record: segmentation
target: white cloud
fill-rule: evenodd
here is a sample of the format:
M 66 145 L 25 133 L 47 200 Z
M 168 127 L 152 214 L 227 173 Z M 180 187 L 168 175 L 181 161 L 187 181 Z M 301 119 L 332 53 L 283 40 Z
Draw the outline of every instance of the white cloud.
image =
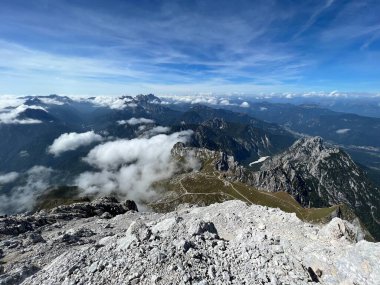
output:
M 21 157 L 25 157 L 29 156 L 29 155 L 28 151 L 24 150 L 22 150 L 17 154 Z
M 337 90 L 335 90 L 331 92 L 327 95 L 330 97 L 339 97 L 340 95 L 339 91 Z
M 265 157 L 261 157 L 257 160 L 253 162 L 249 163 L 249 167 L 250 166 L 261 163 L 262 162 L 263 162 L 269 158 L 271 156 L 263 156 Z
M 190 98 L 190 103 L 193 104 L 200 104 L 205 103 L 213 105 L 217 105 L 218 103 L 218 102 L 217 98 L 209 96 L 206 97 L 202 96 L 196 96 L 192 98 Z M 180 100 L 185 98 L 180 98 L 177 100 L 182 101 Z M 186 98 L 184 101 L 186 102 Z
M 221 105 L 230 105 L 230 101 L 227 99 L 223 99 L 218 103 Z
M 294 97 L 294 95 L 292 94 L 285 94 L 285 98 L 289 99 L 293 99 Z
M 135 103 L 129 103 L 127 104 L 126 105 L 126 106 L 132 108 L 136 108 L 138 105 Z
M 127 103 L 133 103 L 133 99 L 132 99 L 128 97 L 122 97 L 104 96 L 97 96 L 92 99 L 88 101 L 100 106 L 112 108 L 111 109 L 121 110 L 128 106 L 132 107 L 134 107 L 129 105 L 132 105 Z
M 25 211 L 32 210 L 35 205 L 36 199 L 41 194 L 50 186 L 50 182 L 51 174 L 53 170 L 51 168 L 47 168 L 43 166 L 34 166 L 22 175 L 25 177 L 25 183 L 19 186 L 13 188 L 9 195 L 4 194 L 0 196 L 0 214 L 6 214 Z
M 86 172 L 81 174 L 76 180 L 76 184 L 83 189 L 85 194 L 104 194 L 116 193 L 123 197 L 136 200 L 137 202 L 146 201 L 155 196 L 155 192 L 151 190 L 151 186 L 154 182 L 171 177 L 176 169 L 176 164 L 172 159 L 171 154 L 171 150 L 175 143 L 180 142 L 186 142 L 192 133 L 192 131 L 183 131 L 168 135 L 162 134 L 149 138 L 137 138 L 130 140 L 124 139 L 106 143 L 98 146 L 92 149 L 84 160 L 92 166 L 100 170 L 96 172 Z
M 10 183 L 14 181 L 19 177 L 19 173 L 15 172 L 11 172 L 4 174 L 0 175 L 0 185 L 3 184 L 5 184 Z
M 340 134 L 344 134 L 348 133 L 351 129 L 339 129 L 335 131 L 337 132 L 335 133 Z
M 0 111 L 1 111 L 6 108 L 15 108 L 21 105 L 25 102 L 25 99 L 11 95 L 1 95 L 0 98 Z
M 43 107 L 39 106 L 30 106 L 22 104 L 15 108 L 5 108 L 1 110 L 0 111 L 0 124 L 34 124 L 43 123 L 39 120 L 26 118 L 27 119 L 18 119 L 19 115 L 28 109 L 41 110 L 45 112 L 48 112 Z
M 102 141 L 103 137 L 97 134 L 93 131 L 89 131 L 84 133 L 78 133 L 74 132 L 70 133 L 65 133 L 58 137 L 48 149 L 48 152 L 56 156 L 57 156 L 64 152 L 77 149 L 82 146 L 90 145 L 94 142 Z
M 44 104 L 51 105 L 64 105 L 65 103 L 56 99 L 52 98 L 44 97 L 38 97 L 40 101 L 41 100 Z
M 246 108 L 250 107 L 250 104 L 247 102 L 245 101 L 241 103 L 240 107 Z
M 149 137 L 153 136 L 157 134 L 163 133 L 167 133 L 171 130 L 170 129 L 169 127 L 157 126 L 155 127 L 153 127 L 153 128 L 146 131 L 145 131 L 143 135 L 147 137 Z
M 150 119 L 142 118 L 136 118 L 134 117 L 128 120 L 121 120 L 116 122 L 120 125 L 128 124 L 129 125 L 149 124 L 155 123 L 155 121 Z
M 230 99 L 223 97 L 218 96 L 211 93 L 210 94 L 206 94 L 200 93 L 201 94 L 188 95 L 182 96 L 184 95 L 166 95 L 160 96 L 162 100 L 161 104 L 171 104 L 169 103 L 176 104 L 184 103 L 187 104 L 198 104 L 219 105 L 227 106 L 230 105 L 236 105 L 235 103 L 231 103 Z

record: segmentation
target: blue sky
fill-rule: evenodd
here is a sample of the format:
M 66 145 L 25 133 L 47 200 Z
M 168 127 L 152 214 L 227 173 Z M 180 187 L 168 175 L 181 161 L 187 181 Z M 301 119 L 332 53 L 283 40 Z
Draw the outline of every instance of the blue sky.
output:
M 271 92 L 308 92 L 313 91 L 380 92 L 380 1 L 345 1 L 341 0 L 313 1 L 268 0 L 258 1 L 190 1 L 178 0 L 174 1 L 80 0 L 32 0 L 2 0 L 0 6 L 0 94 L 71 94 L 114 95 L 144 93 L 171 94 L 206 93 L 227 94 L 238 93 L 251 94 Z

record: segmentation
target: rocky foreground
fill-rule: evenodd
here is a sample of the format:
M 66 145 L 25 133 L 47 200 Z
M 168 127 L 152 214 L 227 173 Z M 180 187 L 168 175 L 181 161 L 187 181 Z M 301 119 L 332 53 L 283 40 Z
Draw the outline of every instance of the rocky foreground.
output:
M 321 226 L 304 223 L 293 214 L 285 213 L 279 210 L 255 205 L 248 205 L 240 201 L 230 201 L 205 207 L 181 206 L 177 211 L 165 214 L 151 213 L 139 213 L 132 201 L 122 204 L 111 198 L 104 198 L 91 202 L 58 207 L 47 212 L 43 211 L 35 214 L 0 218 L 0 284 L 277 284 L 380 284 L 380 244 L 363 241 L 361 230 L 335 217 L 328 225 Z

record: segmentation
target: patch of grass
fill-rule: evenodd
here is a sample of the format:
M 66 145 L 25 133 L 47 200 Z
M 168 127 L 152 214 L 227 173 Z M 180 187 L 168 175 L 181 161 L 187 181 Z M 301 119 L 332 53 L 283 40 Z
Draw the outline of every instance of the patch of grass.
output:
M 202 166 L 201 171 L 206 174 L 211 174 L 215 171 L 214 166 L 214 160 L 211 158 L 207 159 L 202 163 Z
M 304 208 L 289 194 L 285 192 L 272 192 L 260 191 L 255 188 L 239 182 L 231 182 L 224 178 L 222 174 L 214 169 L 214 160 L 212 158 L 203 160 L 203 165 L 200 171 L 178 175 L 171 179 L 159 182 L 154 185 L 166 193 L 165 198 L 149 205 L 154 211 L 163 212 L 174 210 L 179 204 L 186 203 L 200 205 L 207 205 L 228 200 L 235 199 L 254 204 L 275 208 L 279 208 L 285 212 L 294 213 L 301 219 L 310 222 L 325 222 L 331 219 L 332 214 L 337 210 L 339 206 L 334 206 L 327 208 Z
M 183 204 L 188 204 L 201 206 L 205 206 L 210 205 L 214 203 L 220 203 L 232 199 L 232 198 L 222 193 L 218 193 L 214 194 L 184 194 L 169 202 L 160 202 L 149 205 L 154 211 L 159 212 L 169 212 L 175 210 L 178 205 Z
M 223 188 L 225 188 L 225 186 L 222 181 L 219 180 L 214 177 L 210 177 L 198 174 L 199 175 L 190 176 L 183 179 L 179 182 L 186 188 L 188 193 L 208 193 L 223 192 Z
M 90 201 L 89 197 L 79 197 L 79 191 L 78 187 L 74 186 L 62 186 L 50 189 L 49 189 L 42 195 L 37 198 L 37 204 L 34 208 L 35 212 L 44 209 L 51 209 L 58 206 L 63 205 L 67 205 L 80 202 L 88 202 Z
M 327 208 L 303 208 L 292 196 L 285 192 L 270 192 L 260 191 L 251 187 L 249 187 L 241 183 L 234 183 L 235 188 L 239 190 L 239 192 L 249 199 L 251 203 L 274 208 L 279 208 L 286 212 L 295 213 L 300 219 L 305 220 L 311 222 L 322 222 L 329 219 L 338 206 L 334 206 Z

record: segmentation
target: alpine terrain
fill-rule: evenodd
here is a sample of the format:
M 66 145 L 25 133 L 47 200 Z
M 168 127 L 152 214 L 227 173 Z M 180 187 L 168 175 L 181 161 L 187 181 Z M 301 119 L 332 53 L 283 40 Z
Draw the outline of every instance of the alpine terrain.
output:
M 0 113 L 0 228 L 0 284 L 314 284 L 377 284 L 379 279 L 380 199 L 379 184 L 372 164 L 364 165 L 342 147 L 331 140 L 298 132 L 292 128 L 252 116 L 244 103 L 254 106 L 254 102 L 224 104 L 177 102 L 172 98 L 149 95 L 106 97 L 65 97 L 56 95 L 19 97 Z

